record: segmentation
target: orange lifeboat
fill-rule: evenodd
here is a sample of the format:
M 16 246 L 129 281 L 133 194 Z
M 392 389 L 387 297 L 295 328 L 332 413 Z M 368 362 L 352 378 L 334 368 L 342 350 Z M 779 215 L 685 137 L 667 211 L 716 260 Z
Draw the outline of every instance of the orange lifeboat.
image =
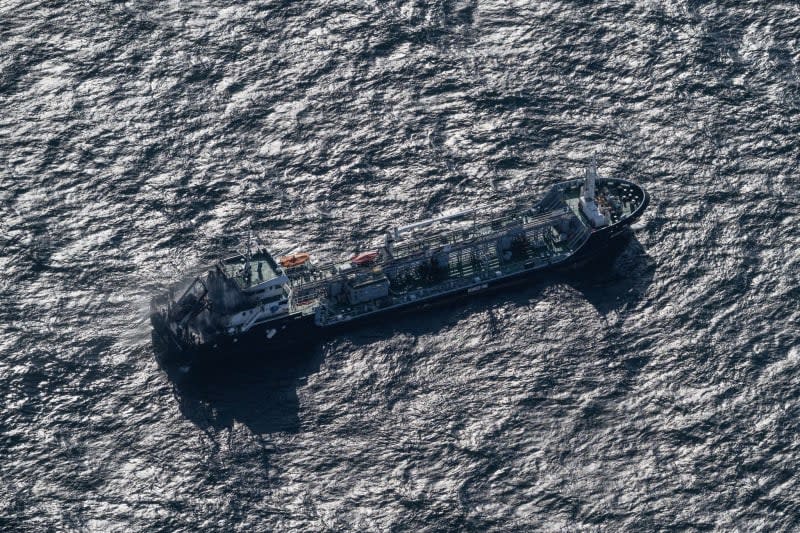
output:
M 301 252 L 285 256 L 280 257 L 278 261 L 281 266 L 285 268 L 291 268 L 299 266 L 307 262 L 310 258 L 310 254 L 304 252 Z
M 379 255 L 377 251 L 369 251 L 358 254 L 354 256 L 350 259 L 351 264 L 358 266 L 364 266 L 372 263 L 377 259 Z

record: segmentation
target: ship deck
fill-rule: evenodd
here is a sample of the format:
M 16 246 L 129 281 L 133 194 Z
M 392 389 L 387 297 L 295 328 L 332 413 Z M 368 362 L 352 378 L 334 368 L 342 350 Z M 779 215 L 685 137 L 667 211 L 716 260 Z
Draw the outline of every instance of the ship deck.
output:
M 393 260 L 379 266 L 391 280 L 389 296 L 383 298 L 355 305 L 333 299 L 324 299 L 317 314 L 318 325 L 333 325 L 363 316 L 465 290 L 476 290 L 496 281 L 563 262 L 571 256 L 587 239 L 590 231 L 587 223 L 562 200 L 558 200 L 502 219 L 491 220 L 468 229 L 435 236 L 422 242 L 414 242 L 402 247 L 402 253 L 396 254 Z M 511 230 L 525 235 L 511 250 L 500 251 L 497 244 Z M 447 265 L 437 268 L 426 268 L 425 258 L 442 253 L 447 253 Z M 559 232 L 558 226 L 570 229 Z
M 361 269 L 332 264 L 309 271 L 296 280 L 296 300 L 293 311 L 305 314 L 315 313 L 318 325 L 329 326 L 383 311 L 429 300 L 452 293 L 479 290 L 491 283 L 565 262 L 584 244 L 593 230 L 580 208 L 579 201 L 583 179 L 555 185 L 539 204 L 502 217 L 484 221 L 400 243 L 394 247 L 390 258 Z M 326 294 L 327 283 L 338 277 L 366 272 L 376 268 L 390 279 L 390 295 L 363 303 L 351 304 L 344 298 L 331 298 Z M 598 180 L 598 202 L 610 208 L 612 225 L 630 215 L 643 200 L 633 184 L 622 180 L 602 179 Z M 514 232 L 526 236 L 510 250 L 500 251 L 497 240 Z M 432 266 L 435 258 L 446 254 L 446 265 Z
M 249 260 L 243 255 L 231 257 L 224 260 L 219 265 L 225 275 L 236 282 L 240 288 L 245 289 L 275 278 L 279 276 L 278 268 L 269 254 L 260 251 L 252 254 Z M 246 276 L 248 261 L 250 269 L 250 275 Z

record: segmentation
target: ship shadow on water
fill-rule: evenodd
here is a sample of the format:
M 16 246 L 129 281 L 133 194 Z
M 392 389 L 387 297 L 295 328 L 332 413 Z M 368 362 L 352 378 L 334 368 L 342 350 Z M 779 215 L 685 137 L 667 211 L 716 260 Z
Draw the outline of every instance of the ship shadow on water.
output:
M 651 284 L 655 274 L 655 262 L 646 252 L 642 246 L 634 236 L 630 235 L 627 238 L 616 243 L 607 256 L 580 269 L 568 272 L 564 277 L 566 283 L 581 294 L 596 310 L 603 318 L 622 313 L 638 304 Z
M 173 392 L 182 414 L 199 428 L 209 434 L 233 427 L 234 423 L 243 424 L 255 434 L 262 435 L 280 432 L 295 433 L 300 430 L 298 388 L 307 376 L 317 373 L 323 359 L 323 343 L 310 339 L 288 350 L 270 354 L 254 352 L 250 354 L 230 353 L 231 362 L 209 367 L 187 369 L 167 363 L 157 356 L 160 366 L 167 374 L 173 386 Z M 154 338 L 154 347 L 159 341 Z
M 158 355 L 160 343 L 154 338 L 157 359 L 173 384 L 175 395 L 183 415 L 201 429 L 211 433 L 233 427 L 234 423 L 241 423 L 258 435 L 280 432 L 295 433 L 300 430 L 298 390 L 308 376 L 318 372 L 324 359 L 326 338 L 307 338 L 285 349 L 276 349 L 271 355 L 256 350 L 251 353 L 230 353 L 230 363 L 221 363 L 210 368 L 186 370 L 164 363 Z M 522 280 L 517 286 L 498 289 L 452 305 L 435 305 L 430 308 L 402 314 L 385 321 L 374 321 L 338 334 L 342 346 L 361 347 L 386 340 L 398 334 L 417 336 L 435 333 L 447 327 L 467 314 L 488 311 L 491 331 L 502 334 L 492 311 L 494 307 L 508 303 L 524 306 L 540 297 L 546 288 L 555 284 L 568 285 L 579 293 L 604 317 L 621 313 L 637 304 L 652 281 L 655 270 L 653 261 L 634 237 L 630 236 L 618 243 L 608 256 L 589 265 L 564 272 L 549 273 L 532 280 Z

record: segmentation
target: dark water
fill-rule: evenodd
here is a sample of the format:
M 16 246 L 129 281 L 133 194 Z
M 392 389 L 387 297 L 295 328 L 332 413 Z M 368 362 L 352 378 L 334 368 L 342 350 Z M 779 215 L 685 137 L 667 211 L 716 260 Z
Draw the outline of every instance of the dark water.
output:
M 392 2 L 13 2 L 0 6 L 0 529 L 31 531 L 362 531 L 701 530 L 779 531 L 800 529 L 799 317 L 800 6 L 793 2 L 478 2 L 474 1 Z M 585 277 L 543 279 L 517 289 L 376 325 L 281 356 L 284 362 L 231 373 L 212 382 L 176 387 L 154 360 L 147 313 L 149 297 L 236 246 L 250 224 L 278 250 L 294 245 L 342 256 L 398 221 L 411 221 L 452 207 L 507 202 L 578 174 L 595 151 L 603 173 L 642 182 L 654 198 L 633 239 L 611 267 Z

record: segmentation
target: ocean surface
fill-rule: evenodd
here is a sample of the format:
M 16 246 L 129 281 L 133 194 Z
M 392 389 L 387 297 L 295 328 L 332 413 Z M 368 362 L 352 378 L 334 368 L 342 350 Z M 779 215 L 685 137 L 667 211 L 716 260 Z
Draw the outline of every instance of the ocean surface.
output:
M 0 1 L 0 531 L 45 531 L 795 531 L 800 529 L 800 230 L 800 6 L 797 2 L 537 1 L 197 1 Z M 181 380 L 156 361 L 148 315 L 150 298 L 243 244 L 250 227 L 274 250 L 308 250 L 323 258 L 344 257 L 388 228 L 458 207 L 500 205 L 538 196 L 557 181 L 578 177 L 596 152 L 601 174 L 636 180 L 653 196 L 631 240 L 611 263 L 570 275 L 546 276 L 516 288 L 370 325 L 289 353 L 261 352 L 245 368 L 228 367 L 206 380 Z

